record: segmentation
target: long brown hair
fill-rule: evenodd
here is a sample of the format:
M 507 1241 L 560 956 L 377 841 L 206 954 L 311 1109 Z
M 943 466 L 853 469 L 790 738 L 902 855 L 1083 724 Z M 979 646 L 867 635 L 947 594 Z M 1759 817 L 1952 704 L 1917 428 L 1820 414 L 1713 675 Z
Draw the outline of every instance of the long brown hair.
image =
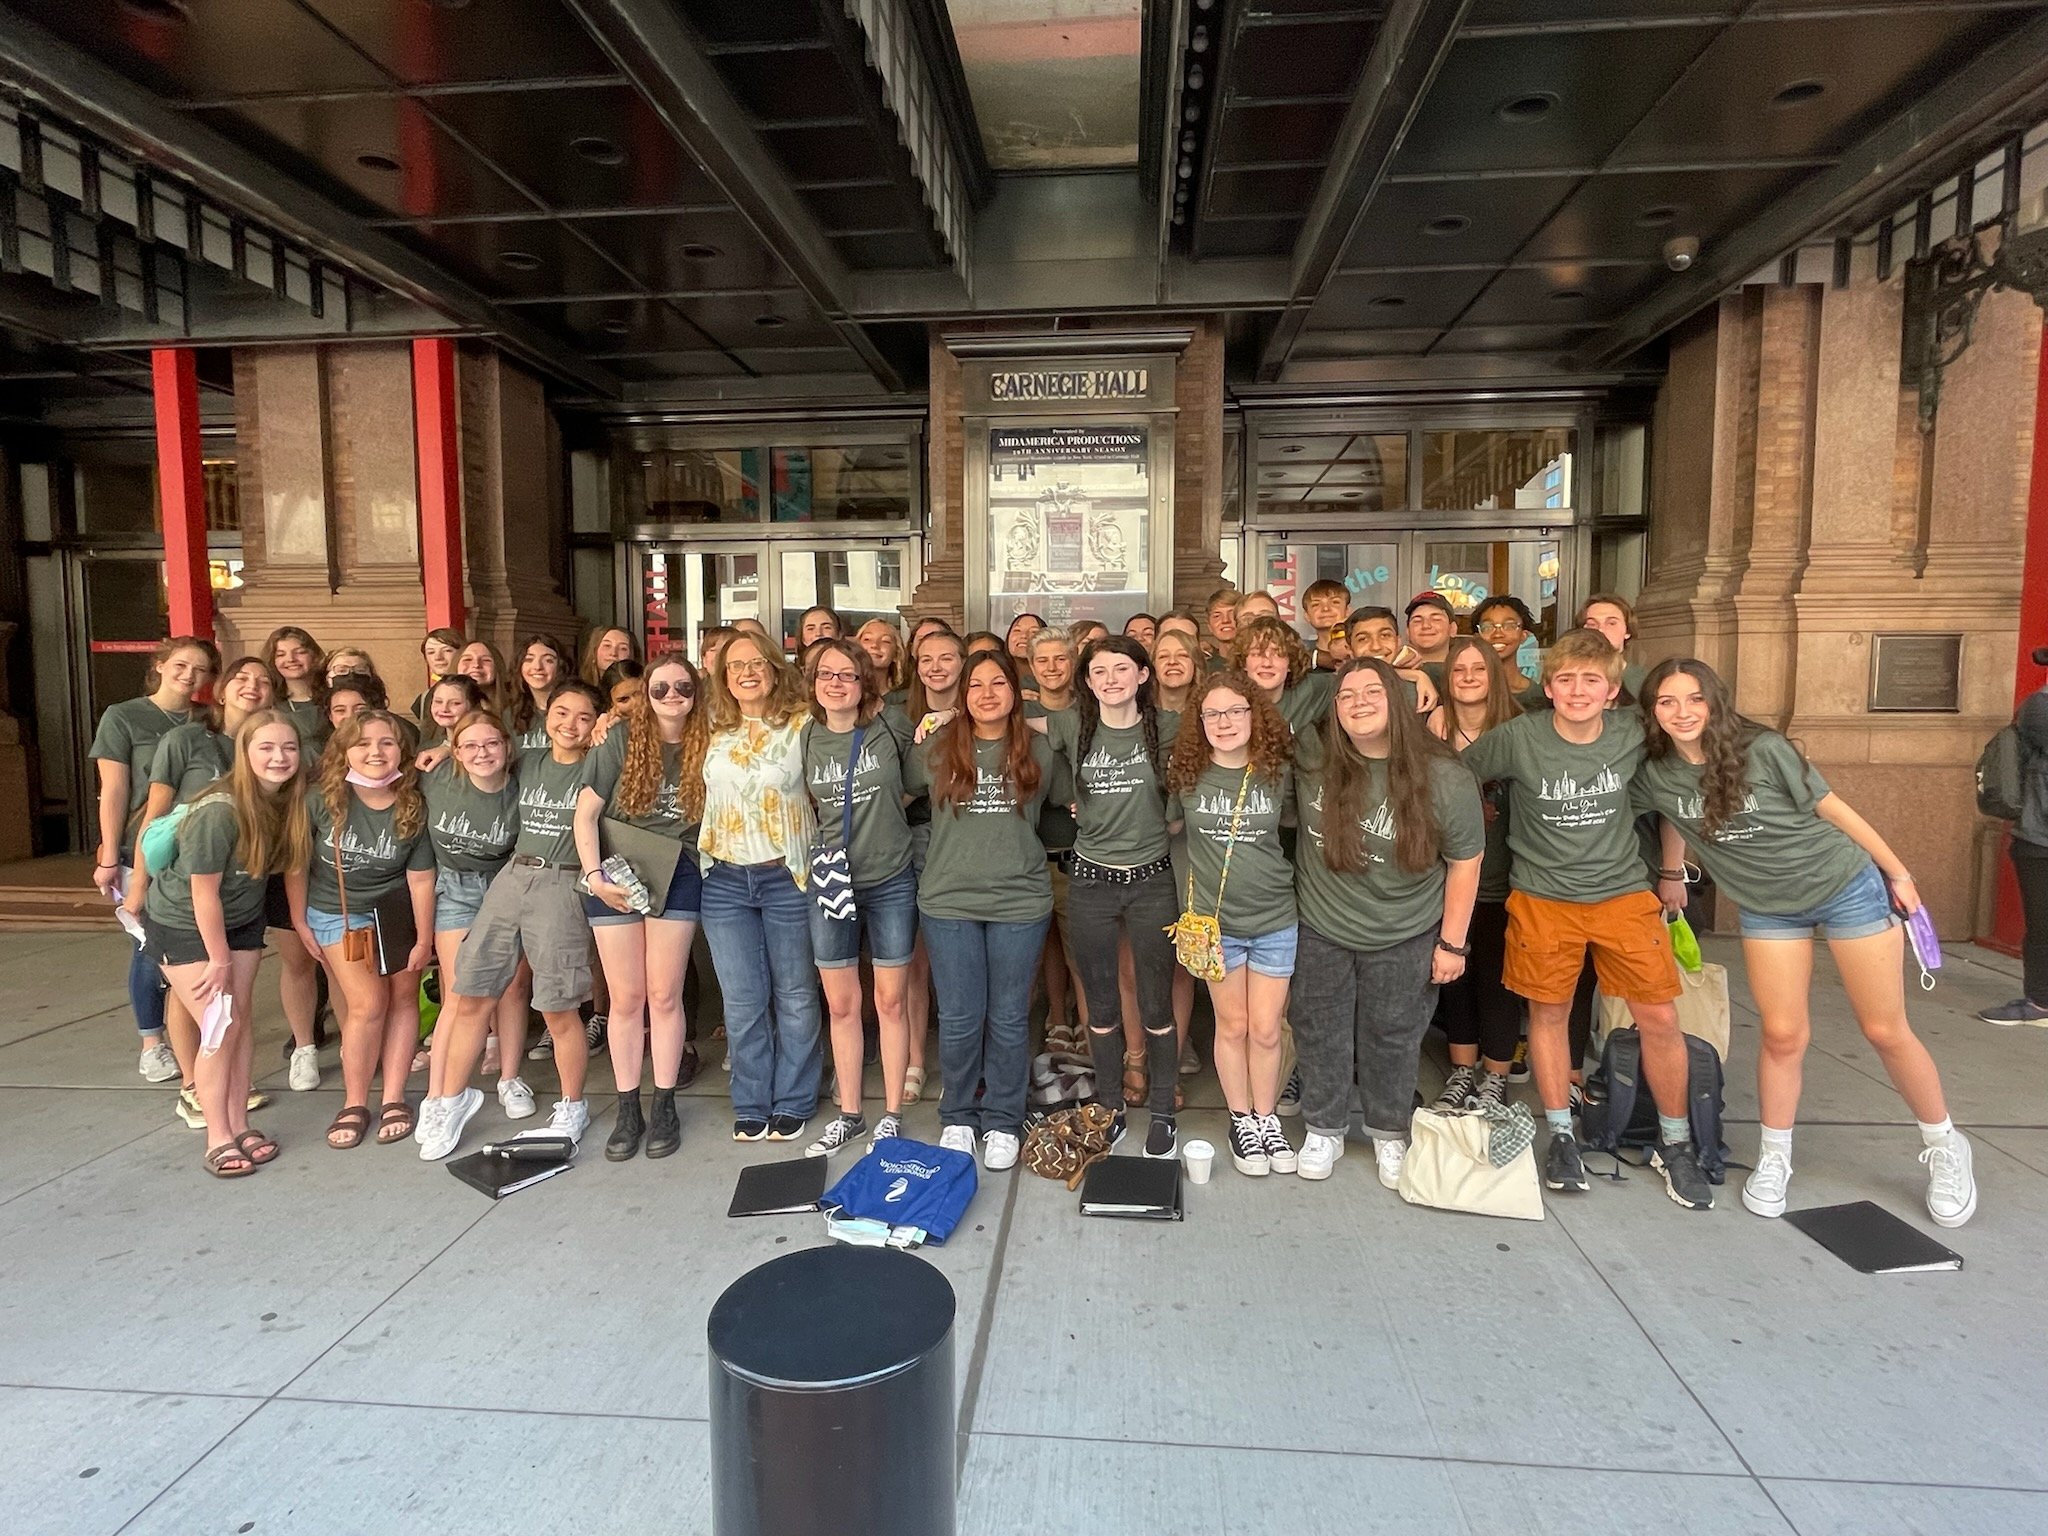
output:
M 270 683 L 273 706 L 286 695 L 285 687 L 271 665 L 258 656 L 246 655 L 238 658 L 218 671 L 211 688 L 212 698 L 206 705 L 193 705 L 193 718 L 202 720 L 210 730 L 218 734 L 224 730 L 226 708 L 223 697 L 227 683 L 246 669 L 253 666 L 262 670 Z
M 1256 778 L 1277 786 L 1289 763 L 1292 751 L 1292 732 L 1285 719 L 1252 680 L 1241 671 L 1232 670 L 1200 676 L 1190 687 L 1189 699 L 1164 777 L 1170 793 L 1189 795 L 1213 760 L 1213 752 L 1199 716 L 1208 695 L 1225 689 L 1241 695 L 1252 708 L 1249 766 Z
M 1020 817 L 1040 786 L 1041 773 L 1031 747 L 1035 734 L 1022 716 L 1022 696 L 1015 665 L 1005 652 L 980 653 L 962 670 L 962 707 L 930 740 L 928 751 L 931 774 L 930 798 L 934 806 L 949 805 L 956 807 L 973 799 L 979 780 L 974 724 L 965 706 L 965 691 L 973 675 L 987 665 L 998 668 L 1011 687 L 1014 702 L 1006 727 L 1003 774 Z
M 1394 822 L 1397 866 L 1408 873 L 1419 873 L 1440 858 L 1441 834 L 1434 807 L 1433 776 L 1438 761 L 1455 761 L 1455 754 L 1406 707 L 1401 682 L 1393 668 L 1375 657 L 1348 661 L 1336 674 L 1337 689 L 1352 675 L 1370 670 L 1386 689 L 1388 719 L 1385 804 Z M 1322 820 L 1323 851 L 1327 868 L 1342 873 L 1362 873 L 1368 868 L 1360 825 L 1370 808 L 1365 803 L 1370 790 L 1372 761 L 1358 751 L 1342 727 L 1334 701 L 1323 727 L 1325 793 Z
M 631 631 L 620 625 L 608 624 L 593 627 L 585 636 L 581 647 L 577 675 L 590 684 L 602 686 L 602 670 L 596 665 L 596 649 L 605 637 L 614 632 L 624 635 L 629 641 L 628 659 L 639 661 L 639 645 Z
M 803 678 L 771 642 L 750 630 L 741 630 L 721 650 L 711 678 L 709 728 L 714 732 L 737 729 L 744 718 L 737 700 L 731 694 L 725 680 L 730 670 L 732 648 L 741 643 L 750 643 L 769 667 L 772 683 L 762 717 L 770 725 L 780 727 L 807 711 Z
M 290 728 L 297 740 L 297 728 L 286 713 L 275 707 L 252 712 L 237 729 L 229 772 L 196 795 L 193 804 L 211 797 L 226 797 L 233 806 L 237 828 L 236 848 L 246 873 L 256 878 L 308 868 L 312 857 L 312 836 L 305 791 L 310 781 L 309 755 L 301 744 L 299 766 L 292 779 L 272 791 L 257 780 L 249 764 L 248 743 L 256 731 L 273 724 Z
M 414 759 L 406 750 L 406 730 L 397 717 L 384 708 L 364 710 L 338 727 L 326 748 L 321 762 L 319 786 L 334 827 L 344 826 L 353 789 L 347 782 L 349 752 L 360 740 L 366 725 L 379 721 L 389 726 L 397 738 L 402 767 L 396 784 L 395 833 L 401 840 L 417 837 L 425 827 L 426 813 L 424 799 L 419 789 Z
M 651 698 L 645 685 L 632 697 L 615 729 L 627 730 L 623 761 L 613 800 L 614 813 L 627 818 L 644 816 L 655 806 L 663 775 L 663 745 Z M 680 649 L 671 649 L 649 661 L 642 681 L 650 684 L 657 669 L 681 668 L 696 691 L 680 737 L 678 804 L 687 822 L 701 819 L 704 800 L 703 767 L 710 731 L 704 683 L 701 674 Z
M 208 678 L 195 691 L 195 695 L 206 692 L 209 685 L 220 676 L 221 657 L 217 646 L 210 640 L 198 635 L 171 636 L 157 644 L 150 654 L 142 690 L 144 696 L 154 693 L 162 681 L 161 668 L 176 652 L 185 649 L 199 650 L 208 661 Z
M 305 680 L 311 691 L 312 700 L 320 704 L 324 713 L 326 682 L 326 656 L 321 646 L 308 630 L 296 625 L 284 625 L 273 630 L 261 645 L 260 654 L 276 673 L 276 655 L 278 644 L 287 639 L 294 640 L 307 650 L 311 659 Z M 279 673 L 280 683 L 278 693 L 280 699 L 288 697 L 288 690 Z
M 1678 657 L 1659 662 L 1645 679 L 1638 704 L 1644 721 L 1646 754 L 1655 760 L 1677 755 L 1677 747 L 1656 718 L 1655 702 L 1662 684 L 1675 674 L 1690 676 L 1698 684 L 1709 714 L 1699 742 L 1704 756 L 1701 773 L 1703 833 L 1710 839 L 1743 810 L 1748 794 L 1747 749 L 1766 727 L 1737 713 L 1725 683 L 1707 663 L 1691 657 Z
M 1451 697 L 1449 681 L 1454 664 L 1463 652 L 1473 651 L 1482 657 L 1487 673 L 1487 692 L 1480 731 L 1490 730 L 1522 713 L 1509 679 L 1505 664 L 1489 643 L 1472 636 L 1454 636 L 1448 644 L 1443 670 L 1445 680 L 1440 708 L 1447 727 L 1446 740 L 1459 726 L 1455 700 Z
M 577 677 L 572 656 L 559 641 L 544 633 L 537 633 L 528 637 L 518 649 L 518 660 L 508 678 L 500 668 L 500 683 L 503 694 L 509 701 L 507 711 L 508 723 L 515 737 L 523 735 L 544 719 L 546 704 L 534 702 L 532 689 L 523 676 L 524 659 L 535 646 L 547 648 L 556 658 L 556 676 L 548 694 L 551 699 L 553 687 Z
M 960 651 L 963 662 L 957 686 L 963 696 L 967 673 L 965 641 L 949 628 L 941 627 L 913 641 L 910 646 L 906 706 L 906 716 L 915 725 L 932 707 L 927 688 L 917 664 L 923 645 L 935 641 L 949 642 Z

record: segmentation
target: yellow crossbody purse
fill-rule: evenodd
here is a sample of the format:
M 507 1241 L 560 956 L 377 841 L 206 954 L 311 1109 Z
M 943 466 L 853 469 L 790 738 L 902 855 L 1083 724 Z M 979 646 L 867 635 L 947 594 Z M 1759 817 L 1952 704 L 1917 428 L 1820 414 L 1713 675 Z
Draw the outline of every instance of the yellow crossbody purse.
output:
M 1165 931 L 1173 938 L 1177 962 L 1198 980 L 1221 981 L 1226 975 L 1220 926 L 1224 889 L 1252 773 L 1248 765 L 1233 810 L 1213 916 L 1205 916 L 1194 910 L 1194 875 L 1191 857 L 1185 910 Z

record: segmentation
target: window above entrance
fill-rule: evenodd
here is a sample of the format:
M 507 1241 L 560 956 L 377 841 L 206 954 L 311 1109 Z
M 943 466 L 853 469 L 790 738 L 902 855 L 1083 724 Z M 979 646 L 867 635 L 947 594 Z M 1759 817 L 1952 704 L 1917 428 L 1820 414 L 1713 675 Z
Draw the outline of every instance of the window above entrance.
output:
M 618 480 L 622 488 L 624 517 L 628 527 L 733 524 L 912 523 L 918 503 L 913 451 L 908 439 L 894 441 L 811 445 L 762 443 L 726 446 L 626 447 L 619 450 Z
M 1027 171 L 1123 168 L 1138 164 L 1142 0 L 947 0 L 961 61 L 990 164 L 997 170 Z

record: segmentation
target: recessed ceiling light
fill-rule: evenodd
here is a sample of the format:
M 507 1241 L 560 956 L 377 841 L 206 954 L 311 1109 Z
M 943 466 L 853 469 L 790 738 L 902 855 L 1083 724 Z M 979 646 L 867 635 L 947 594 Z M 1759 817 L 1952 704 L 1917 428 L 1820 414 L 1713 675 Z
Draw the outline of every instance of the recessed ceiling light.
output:
M 1558 97 L 1552 92 L 1540 91 L 1522 94 L 1502 102 L 1495 110 L 1496 116 L 1505 122 L 1517 124 L 1534 122 L 1548 115 L 1558 102 Z
M 1407 302 L 1406 298 L 1400 295 L 1388 294 L 1375 297 L 1370 301 L 1371 307 L 1388 308 L 1404 307 Z
M 1342 499 L 1361 499 L 1364 493 L 1359 490 L 1354 489 L 1341 492 Z
M 164 23 L 182 23 L 189 20 L 189 15 L 182 0 L 120 0 L 120 8 L 142 19 Z
M 610 335 L 621 336 L 629 334 L 632 328 L 631 323 L 627 319 L 613 317 L 600 322 L 599 329 Z
M 373 152 L 366 152 L 356 155 L 355 160 L 357 165 L 366 170 L 383 173 L 397 172 L 400 168 L 400 162 L 393 157 L 385 154 Z
M 1297 455 L 1305 451 L 1305 445 L 1298 443 L 1288 443 L 1280 446 L 1279 451 L 1284 454 Z
M 1578 289 L 1562 289 L 1552 293 L 1550 297 L 1554 302 L 1567 303 L 1575 303 L 1584 301 L 1587 297 L 1586 291 Z
M 533 253 L 517 249 L 502 251 L 498 258 L 501 264 L 515 271 L 528 272 L 538 270 L 542 264 L 541 259 Z
M 770 313 L 755 316 L 753 322 L 758 328 L 768 329 L 781 328 L 789 322 L 781 315 Z
M 1453 236 L 1464 232 L 1471 226 L 1469 217 L 1459 214 L 1448 214 L 1431 219 L 1422 226 L 1422 234 L 1433 237 L 1444 237 Z
M 694 242 L 681 245 L 681 254 L 687 258 L 700 260 L 716 258 L 720 253 L 717 248 L 708 244 Z
M 1672 205 L 1655 205 L 1644 209 L 1637 215 L 1635 222 L 1639 227 L 1650 228 L 1664 227 L 1675 222 L 1679 216 L 1679 209 Z
M 1805 79 L 1786 84 L 1771 97 L 1770 105 L 1774 108 L 1783 109 L 1800 105 L 1813 100 L 1824 94 L 1826 87 L 1822 81 L 1815 79 Z
M 623 164 L 626 158 L 624 151 L 610 140 L 596 136 L 582 136 L 572 140 L 570 146 L 575 153 L 589 162 L 601 166 L 617 166 Z

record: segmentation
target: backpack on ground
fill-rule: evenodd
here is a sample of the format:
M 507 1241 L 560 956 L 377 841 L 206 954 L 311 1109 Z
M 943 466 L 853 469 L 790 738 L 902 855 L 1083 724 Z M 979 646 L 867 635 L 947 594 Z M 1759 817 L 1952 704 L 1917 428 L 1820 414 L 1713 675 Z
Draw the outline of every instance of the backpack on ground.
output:
M 1975 764 L 1976 805 L 1981 814 L 2000 820 L 2017 821 L 2023 816 L 2025 792 L 2024 744 L 2015 721 L 2004 726 L 1986 743 Z
M 1599 1063 L 1587 1080 L 1581 1125 L 1586 1145 L 1612 1154 L 1621 1148 L 1648 1149 L 1660 1140 L 1656 1102 L 1641 1081 L 1640 1032 L 1634 1025 L 1613 1030 L 1605 1039 Z M 1723 1078 L 1721 1059 L 1711 1043 L 1696 1036 L 1685 1035 L 1688 1064 L 1688 1121 L 1702 1172 L 1716 1186 L 1724 1182 L 1727 1150 L 1722 1138 Z

